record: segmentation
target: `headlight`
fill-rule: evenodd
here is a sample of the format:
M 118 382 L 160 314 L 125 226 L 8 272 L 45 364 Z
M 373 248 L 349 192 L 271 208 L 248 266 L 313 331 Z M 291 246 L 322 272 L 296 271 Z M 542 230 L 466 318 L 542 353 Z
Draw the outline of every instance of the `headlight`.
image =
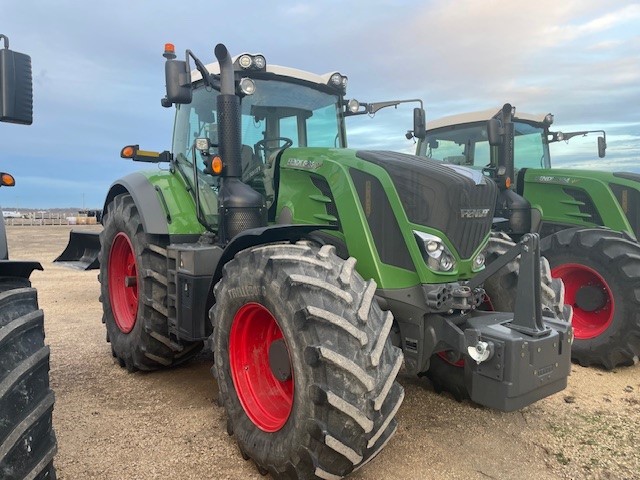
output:
M 236 63 L 237 66 L 244 70 L 264 70 L 266 67 L 266 60 L 264 56 L 260 55 L 243 54 L 237 58 Z
M 242 55 L 238 60 L 238 64 L 244 69 L 248 69 L 252 64 L 252 60 L 250 56 L 248 55 Z
M 334 72 L 329 78 L 327 84 L 333 88 L 337 88 L 341 90 L 343 94 L 346 93 L 346 89 L 348 81 L 348 78 L 338 72 Z
M 240 88 L 241 91 L 246 95 L 251 95 L 256 92 L 255 91 L 256 88 L 255 83 L 252 79 L 246 77 L 241 79 L 239 84 Z
M 473 261 L 472 270 L 475 271 L 481 270 L 484 267 L 486 258 L 484 252 L 480 252 L 474 259 Z
M 456 265 L 455 257 L 439 237 L 424 232 L 414 231 L 414 235 L 423 254 L 425 261 L 430 269 L 437 272 L 449 272 L 455 269 Z
M 261 55 L 256 55 L 253 60 L 255 68 L 262 70 L 266 67 L 266 59 Z

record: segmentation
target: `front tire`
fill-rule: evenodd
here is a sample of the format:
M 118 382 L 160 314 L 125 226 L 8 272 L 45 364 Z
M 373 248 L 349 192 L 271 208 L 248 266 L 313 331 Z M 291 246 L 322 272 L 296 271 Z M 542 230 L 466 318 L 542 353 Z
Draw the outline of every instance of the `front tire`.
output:
M 211 312 L 215 361 L 214 373 L 218 382 L 220 399 L 227 412 L 229 433 L 235 434 L 242 456 L 253 459 L 261 473 L 269 472 L 276 478 L 299 479 L 338 479 L 371 460 L 385 445 L 396 430 L 395 415 L 404 397 L 404 390 L 395 380 L 403 359 L 401 351 L 391 345 L 389 334 L 393 321 L 392 315 L 381 311 L 373 297 L 376 287 L 373 281 L 366 282 L 354 271 L 355 259 L 343 260 L 336 256 L 334 246 L 318 247 L 305 241 L 294 244 L 279 244 L 254 247 L 241 252 L 224 267 L 223 278 L 215 287 L 216 304 Z
M 563 280 L 567 290 L 567 303 L 572 305 L 574 310 L 573 323 L 575 338 L 572 348 L 572 358 L 582 366 L 599 365 L 609 370 L 621 365 L 633 365 L 640 355 L 640 245 L 621 233 L 602 229 L 585 229 L 575 228 L 561 231 L 545 238 L 541 244 L 543 254 L 549 259 L 553 275 Z
M 49 386 L 49 347 L 44 345 L 44 318 L 42 310 L 38 309 L 36 289 L 31 288 L 28 279 L 0 278 L 0 478 L 8 480 L 35 479 L 55 480 L 56 476 L 53 461 L 57 448 L 56 438 L 52 426 L 52 414 L 54 403 L 54 395 Z
M 101 299 L 103 306 L 103 322 L 106 326 L 108 340 L 111 344 L 113 354 L 120 366 L 132 371 L 139 370 L 154 370 L 182 363 L 197 354 L 202 347 L 202 342 L 185 342 L 178 344 L 170 340 L 168 332 L 167 309 L 167 240 L 161 236 L 148 235 L 144 232 L 139 212 L 130 194 L 120 194 L 108 205 L 104 220 L 104 228 L 100 235 L 101 250 L 99 256 L 100 265 Z

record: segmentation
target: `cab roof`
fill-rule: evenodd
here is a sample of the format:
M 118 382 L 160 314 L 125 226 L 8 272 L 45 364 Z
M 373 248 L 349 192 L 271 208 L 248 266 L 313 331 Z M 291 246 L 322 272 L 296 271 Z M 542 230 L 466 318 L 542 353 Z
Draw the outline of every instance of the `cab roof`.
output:
M 427 122 L 427 130 L 432 130 L 444 127 L 449 127 L 455 125 L 459 125 L 487 121 L 493 117 L 501 108 L 496 106 L 495 108 L 472 112 L 465 113 L 442 117 L 432 121 Z M 518 112 L 517 110 L 513 120 L 520 120 L 535 123 L 543 123 L 547 114 L 533 114 L 522 112 Z
M 336 71 L 330 72 L 320 75 L 298 69 L 266 63 L 266 72 L 274 74 L 279 76 L 292 78 L 322 85 L 327 85 L 331 76 L 335 73 L 340 73 Z M 205 67 L 209 72 L 216 75 L 220 74 L 220 67 L 218 62 L 214 62 L 206 65 Z M 202 79 L 201 73 L 194 69 L 191 73 L 192 82 L 194 82 Z M 259 54 L 242 53 L 231 58 L 233 63 L 241 56 L 246 54 L 254 56 Z

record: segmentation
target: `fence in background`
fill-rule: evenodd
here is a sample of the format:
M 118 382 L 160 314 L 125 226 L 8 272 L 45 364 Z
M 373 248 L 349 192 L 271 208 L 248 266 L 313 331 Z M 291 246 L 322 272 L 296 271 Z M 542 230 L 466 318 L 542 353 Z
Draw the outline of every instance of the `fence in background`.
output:
M 5 224 L 11 226 L 34 226 L 57 225 L 96 225 L 98 222 L 95 216 L 80 216 L 76 213 L 53 213 L 44 212 L 40 213 L 30 213 L 18 218 L 5 218 Z

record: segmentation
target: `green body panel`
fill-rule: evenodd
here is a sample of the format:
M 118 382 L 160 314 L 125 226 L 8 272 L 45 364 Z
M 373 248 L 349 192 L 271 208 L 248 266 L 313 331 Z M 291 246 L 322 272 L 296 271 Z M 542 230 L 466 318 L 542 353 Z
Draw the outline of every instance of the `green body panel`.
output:
M 604 226 L 617 231 L 624 231 L 635 238 L 633 229 L 626 217 L 625 212 L 610 187 L 611 184 L 619 184 L 637 190 L 640 186 L 637 182 L 618 177 L 609 172 L 587 170 L 557 169 L 527 169 L 525 173 L 523 194 L 533 207 L 540 210 L 544 222 L 572 225 L 583 227 Z M 602 225 L 591 222 L 589 216 L 580 212 L 581 202 L 577 202 L 571 195 L 565 193 L 563 189 L 567 187 L 584 191 L 590 197 L 602 220 Z
M 157 193 L 159 202 L 170 216 L 171 222 L 167 224 L 170 235 L 191 234 L 198 234 L 202 233 L 206 230 L 199 222 L 197 218 L 194 198 L 188 189 L 187 184 L 185 180 L 180 173 L 161 170 L 140 171 L 140 173 L 146 177 L 150 184 L 160 190 L 162 197 Z
M 472 259 L 461 259 L 443 232 L 409 222 L 390 176 L 383 168 L 356 157 L 356 151 L 347 149 L 305 148 L 291 148 L 284 151 L 280 163 L 280 176 L 276 220 L 281 217 L 290 218 L 293 223 L 334 225 L 337 219 L 327 214 L 326 205 L 332 200 L 324 195 L 312 182 L 312 176 L 322 177 L 330 187 L 339 217 L 341 232 L 334 234 L 345 242 L 350 255 L 357 259 L 357 270 L 365 278 L 374 278 L 379 288 L 390 289 L 405 288 L 421 284 L 444 283 L 472 277 Z M 376 177 L 384 189 L 415 268 L 410 270 L 383 263 L 380 259 L 367 220 L 365 212 L 349 172 L 350 168 L 360 170 Z M 427 267 L 413 233 L 414 229 L 441 237 L 456 258 L 457 269 L 446 273 L 436 273 Z M 483 248 L 483 244 L 472 258 Z

